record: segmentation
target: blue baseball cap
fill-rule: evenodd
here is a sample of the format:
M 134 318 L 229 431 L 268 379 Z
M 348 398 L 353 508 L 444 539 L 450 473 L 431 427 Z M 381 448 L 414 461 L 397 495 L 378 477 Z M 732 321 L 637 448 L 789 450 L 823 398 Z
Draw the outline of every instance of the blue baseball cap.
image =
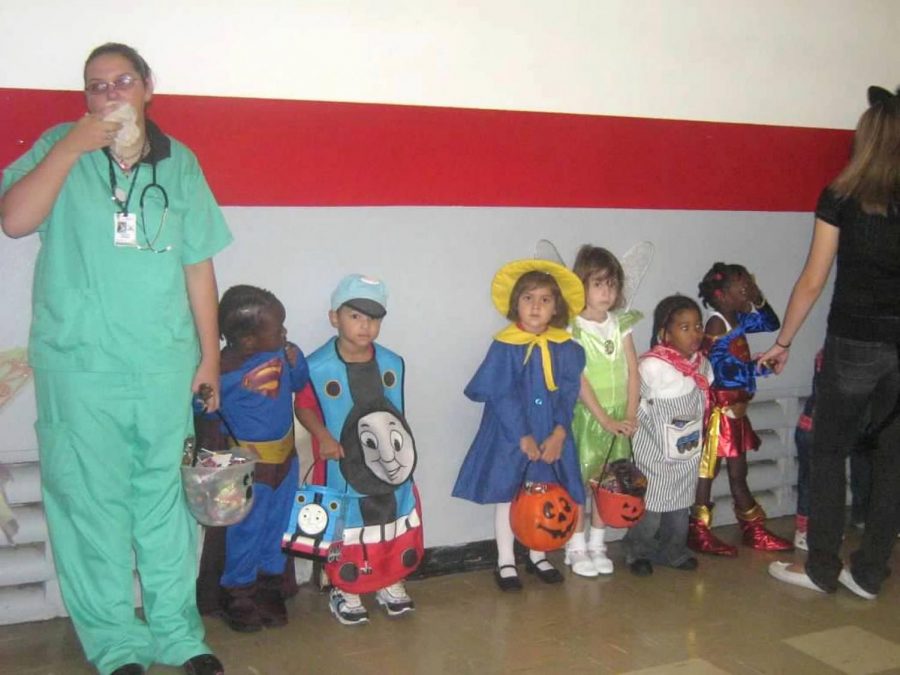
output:
M 359 274 L 352 274 L 342 278 L 331 296 L 331 309 L 336 312 L 340 307 L 346 305 L 371 317 L 377 319 L 384 317 L 386 313 L 387 290 L 385 284 L 380 280 Z

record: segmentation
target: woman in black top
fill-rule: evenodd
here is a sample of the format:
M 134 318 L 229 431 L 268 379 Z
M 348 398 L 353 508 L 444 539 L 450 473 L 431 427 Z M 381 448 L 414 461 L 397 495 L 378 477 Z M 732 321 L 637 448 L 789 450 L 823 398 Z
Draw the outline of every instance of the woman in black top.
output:
M 818 376 L 808 535 L 809 555 L 805 567 L 772 562 L 768 571 L 781 581 L 832 593 L 840 583 L 862 598 L 874 599 L 889 571 L 887 565 L 897 535 L 900 507 L 900 417 L 895 410 L 900 390 L 898 354 L 900 347 L 900 96 L 878 87 L 869 87 L 869 108 L 861 117 L 855 133 L 852 159 L 839 176 L 822 192 L 816 210 L 815 227 L 808 259 L 792 291 L 782 328 L 773 346 L 758 358 L 772 362 L 779 373 L 788 361 L 790 344 L 822 291 L 836 257 L 837 267 L 822 370 Z M 862 543 L 845 568 L 839 556 L 845 517 L 845 458 L 860 432 L 878 437 L 873 454 L 873 487 Z M 860 430 L 860 420 L 871 403 L 872 424 Z

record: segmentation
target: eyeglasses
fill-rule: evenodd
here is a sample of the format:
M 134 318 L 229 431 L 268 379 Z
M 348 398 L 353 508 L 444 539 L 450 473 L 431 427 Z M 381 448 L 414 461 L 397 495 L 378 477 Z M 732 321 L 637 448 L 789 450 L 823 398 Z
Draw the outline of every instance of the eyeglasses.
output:
M 95 80 L 88 83 L 85 87 L 85 91 L 89 94 L 94 95 L 106 94 L 110 89 L 119 92 L 130 90 L 139 79 L 133 75 L 125 73 L 111 81 Z

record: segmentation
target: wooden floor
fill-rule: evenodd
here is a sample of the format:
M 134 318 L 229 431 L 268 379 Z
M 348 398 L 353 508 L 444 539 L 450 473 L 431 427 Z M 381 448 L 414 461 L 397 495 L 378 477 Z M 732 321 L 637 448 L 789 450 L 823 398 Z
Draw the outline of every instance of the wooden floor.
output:
M 369 596 L 370 624 L 352 627 L 340 626 L 329 614 L 326 595 L 306 586 L 290 603 L 290 625 L 249 635 L 233 633 L 217 619 L 207 619 L 208 640 L 225 664 L 229 675 L 269 675 L 299 673 L 422 674 L 558 673 L 729 674 L 781 673 L 814 675 L 900 673 L 900 579 L 890 578 L 877 601 L 864 601 L 842 588 L 832 596 L 787 586 L 767 576 L 767 563 L 780 557 L 742 548 L 737 559 L 703 558 L 696 573 L 657 568 L 651 577 L 637 578 L 623 564 L 620 544 L 609 546 L 617 568 L 613 576 L 587 580 L 567 573 L 564 585 L 547 586 L 523 572 L 524 592 L 504 595 L 496 589 L 490 571 L 443 576 L 407 584 L 417 604 L 416 613 L 393 619 L 386 617 Z M 78 642 L 67 619 L 0 628 L 0 673 L 74 675 L 94 672 L 84 663 Z M 773 529 L 788 537 L 792 531 L 792 518 L 775 520 Z M 727 527 L 717 531 L 723 539 L 737 542 L 737 530 Z M 182 672 L 158 666 L 148 671 L 153 675 Z M 848 547 L 858 543 L 858 532 L 847 532 Z

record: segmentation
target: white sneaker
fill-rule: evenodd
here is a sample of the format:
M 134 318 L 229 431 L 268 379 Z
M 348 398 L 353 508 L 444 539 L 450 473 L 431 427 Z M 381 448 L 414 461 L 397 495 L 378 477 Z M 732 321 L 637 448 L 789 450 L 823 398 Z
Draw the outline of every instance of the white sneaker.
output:
M 379 590 L 375 594 L 376 600 L 385 610 L 388 616 L 398 616 L 405 613 L 414 611 L 415 607 L 414 603 L 407 593 L 403 582 L 397 582 L 397 583 Z
M 332 588 L 329 603 L 329 608 L 331 612 L 340 623 L 344 625 L 357 625 L 367 623 L 369 619 L 368 612 L 362 603 L 359 595 L 343 592 L 336 588 Z
M 607 575 L 614 573 L 614 567 L 613 563 L 606 555 L 606 548 L 605 546 L 601 548 L 590 548 L 588 551 L 589 556 L 598 574 Z
M 566 549 L 564 561 L 566 565 L 570 566 L 573 573 L 580 576 L 587 577 L 596 577 L 598 572 L 592 560 L 587 554 L 586 550 L 572 550 Z
M 870 592 L 861 587 L 854 579 L 849 568 L 845 566 L 841 571 L 838 579 L 839 583 L 859 597 L 868 600 L 873 600 L 877 598 L 876 594 Z
M 791 563 L 777 561 L 773 561 L 768 568 L 768 573 L 777 580 L 793 585 L 821 593 L 827 592 L 811 580 L 805 571 L 799 572 L 788 569 Z
M 807 533 L 805 531 L 795 530 L 793 541 L 794 547 L 799 550 L 808 551 L 807 537 Z

